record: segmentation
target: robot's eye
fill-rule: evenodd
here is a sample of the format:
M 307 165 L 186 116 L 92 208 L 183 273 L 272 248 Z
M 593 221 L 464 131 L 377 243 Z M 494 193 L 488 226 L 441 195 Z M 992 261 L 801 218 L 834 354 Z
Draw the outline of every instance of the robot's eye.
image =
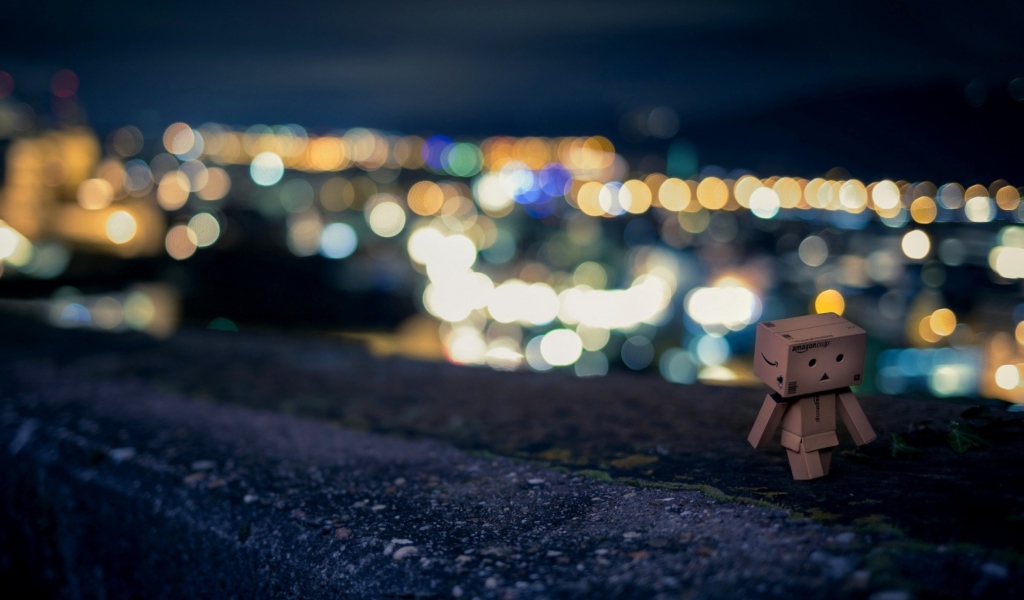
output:
M 836 356 L 836 362 L 842 362 L 844 358 L 844 354 L 840 354 Z
M 816 363 L 816 359 L 811 359 L 808 364 L 809 367 L 814 367 Z

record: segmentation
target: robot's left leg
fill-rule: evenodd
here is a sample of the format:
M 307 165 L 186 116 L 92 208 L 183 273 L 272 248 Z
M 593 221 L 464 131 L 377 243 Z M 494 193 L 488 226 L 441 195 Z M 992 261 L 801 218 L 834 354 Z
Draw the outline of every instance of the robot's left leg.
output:
M 794 479 L 799 480 L 807 480 L 819 478 L 825 476 L 827 472 L 831 451 L 807 451 L 802 449 L 798 451 L 786 449 Z M 823 459 L 822 454 L 828 454 L 828 457 Z
M 832 453 L 832 449 L 830 448 L 818 451 L 822 467 L 822 471 L 824 475 L 828 475 Z

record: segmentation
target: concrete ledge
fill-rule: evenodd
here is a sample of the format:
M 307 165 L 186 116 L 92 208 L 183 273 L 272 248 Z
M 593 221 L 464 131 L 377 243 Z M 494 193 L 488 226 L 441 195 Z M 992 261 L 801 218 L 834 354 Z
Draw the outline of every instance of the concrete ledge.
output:
M 0 363 L 0 570 L 4 585 L 31 583 L 37 595 L 54 597 L 495 598 L 518 597 L 726 598 L 865 597 L 888 591 L 899 597 L 930 593 L 959 597 L 1015 597 L 1024 592 L 1020 555 L 1007 549 L 922 543 L 881 521 L 857 526 L 801 516 L 757 501 L 718 500 L 680 484 L 636 486 L 605 482 L 577 473 L 457 449 L 442 440 L 390 438 L 278 412 L 195 400 L 138 378 L 96 375 L 79 359 L 48 359 L 26 350 Z M 364 366 L 363 377 L 389 376 L 376 385 L 416 382 L 407 394 L 417 394 L 426 382 L 452 383 L 450 367 L 370 360 L 357 349 L 330 346 L 334 355 Z M 526 377 L 508 394 L 543 394 L 562 385 L 559 378 Z M 247 338 L 233 361 L 245 364 L 281 338 Z M 741 436 L 716 443 L 747 447 L 749 460 L 735 468 L 765 469 Z M 513 381 L 503 375 L 476 370 L 466 375 L 470 383 Z M 146 344 L 134 352 L 173 356 L 175 344 Z M 627 378 L 603 382 L 613 390 L 638 380 Z M 747 411 L 752 420 L 759 399 L 753 390 Z M 194 334 L 212 347 L 225 338 Z M 697 478 L 689 486 L 717 493 Z M 339 399 L 351 393 L 340 386 Z

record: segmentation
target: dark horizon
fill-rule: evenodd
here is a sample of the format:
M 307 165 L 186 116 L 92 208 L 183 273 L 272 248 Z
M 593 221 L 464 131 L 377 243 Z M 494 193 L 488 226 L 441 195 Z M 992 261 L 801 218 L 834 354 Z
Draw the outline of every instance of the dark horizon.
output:
M 626 154 L 664 153 L 668 140 L 627 143 L 619 127 L 625 115 L 638 108 L 664 106 L 677 112 L 680 128 L 675 137 L 695 145 L 701 165 L 811 177 L 840 166 L 855 177 L 991 183 L 995 179 L 1024 182 L 1024 166 L 1013 157 L 1024 132 L 1024 62 L 1024 43 L 1014 26 L 1024 21 L 1024 8 L 1005 1 L 970 8 L 948 3 L 874 1 L 850 6 L 803 6 L 797 2 L 766 5 L 746 1 L 677 3 L 654 0 L 631 3 L 626 9 L 614 2 L 521 3 L 482 6 L 457 1 L 437 10 L 414 3 L 389 4 L 306 2 L 282 12 L 263 5 L 244 10 L 187 0 L 143 9 L 124 3 L 96 7 L 63 2 L 8 7 L 0 32 L 0 69 L 14 75 L 16 95 L 44 113 L 49 110 L 49 77 L 67 67 L 80 77 L 78 98 L 91 123 L 101 134 L 128 123 L 156 132 L 173 122 L 218 122 L 241 127 L 257 124 L 297 123 L 315 132 L 361 126 L 396 132 L 479 138 L 495 135 L 606 135 Z

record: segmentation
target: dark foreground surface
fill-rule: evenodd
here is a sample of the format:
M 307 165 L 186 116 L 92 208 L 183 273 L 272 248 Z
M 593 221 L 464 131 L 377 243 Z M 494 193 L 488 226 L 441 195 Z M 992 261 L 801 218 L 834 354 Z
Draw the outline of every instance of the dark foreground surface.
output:
M 1020 413 L 918 399 L 861 399 L 880 439 L 857 451 L 844 430 L 828 479 L 792 482 L 781 447 L 755 452 L 744 441 L 764 393 L 759 390 L 673 385 L 652 377 L 620 375 L 586 381 L 554 374 L 507 373 L 370 357 L 359 347 L 321 339 L 192 331 L 165 341 L 47 329 L 31 322 L 0 316 L 0 590 L 29 584 L 37 595 L 77 598 L 163 597 L 544 598 L 576 597 L 671 598 L 794 597 L 908 598 L 1019 597 L 1024 594 L 1024 488 L 1020 475 L 1024 444 Z

